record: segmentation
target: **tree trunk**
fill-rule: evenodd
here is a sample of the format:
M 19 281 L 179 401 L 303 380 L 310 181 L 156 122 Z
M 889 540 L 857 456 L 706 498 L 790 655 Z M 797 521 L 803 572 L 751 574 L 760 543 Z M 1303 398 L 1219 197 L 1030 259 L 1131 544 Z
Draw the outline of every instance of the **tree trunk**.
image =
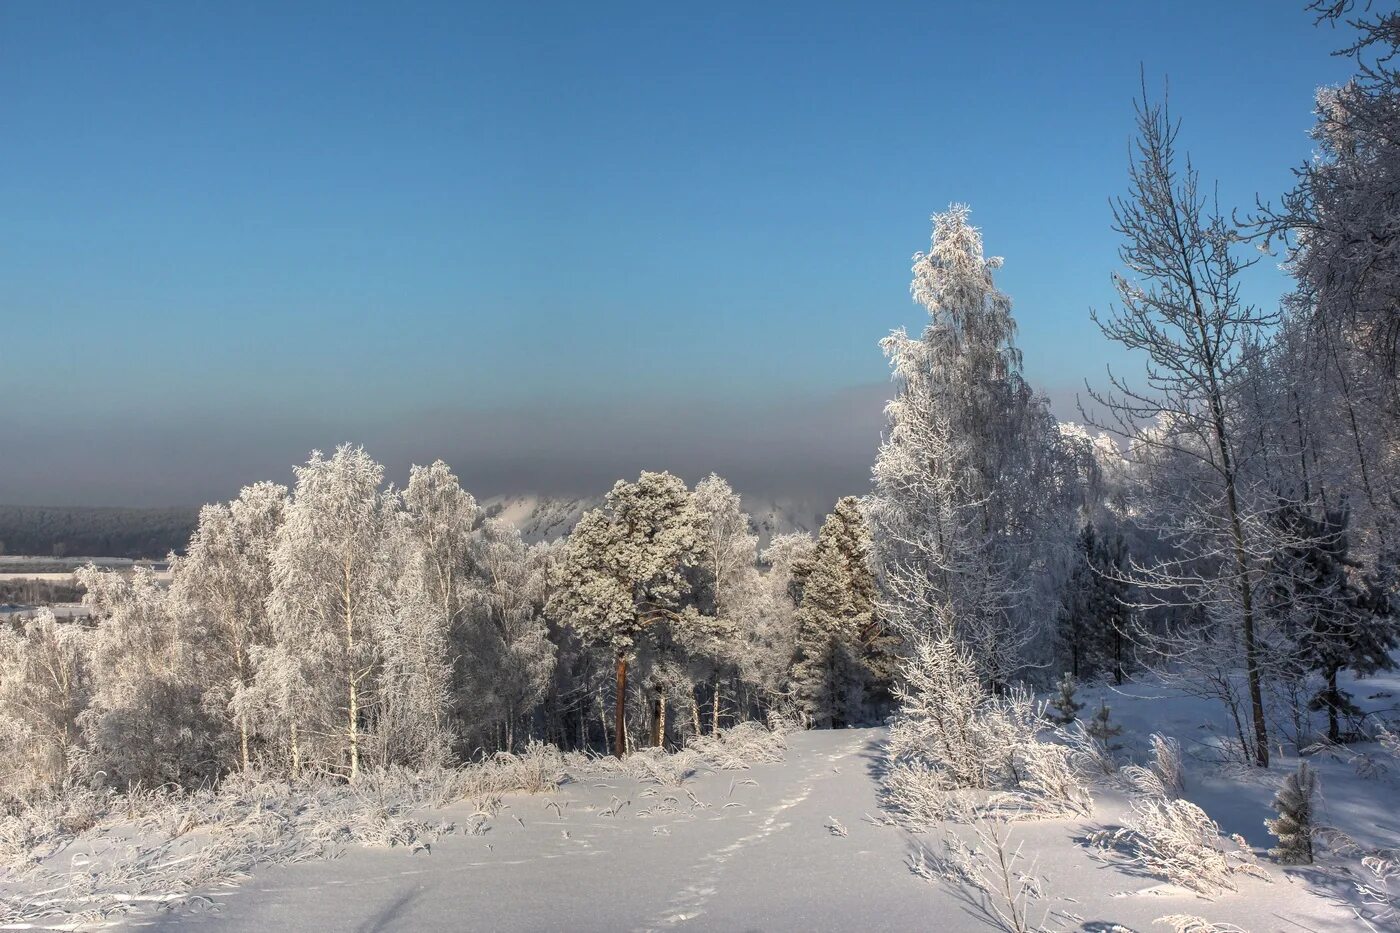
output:
M 699 705 L 700 701 L 696 690 L 692 687 L 692 729 L 696 738 L 702 734 L 702 725 L 700 715 Z
M 666 720 L 666 698 L 664 689 L 658 688 L 656 697 L 653 702 L 652 717 L 651 747 L 664 748 Z
M 714 688 L 712 702 L 711 729 L 711 734 L 717 735 L 719 731 L 719 724 L 721 700 L 720 678 L 717 675 L 714 680 Z
M 1328 737 L 1331 742 L 1336 743 L 1340 741 L 1340 733 L 1338 717 L 1338 688 L 1337 681 L 1338 669 L 1334 667 L 1328 671 L 1327 690 L 1327 695 L 1326 699 L 1328 715 Z
M 618 654 L 616 661 L 616 692 L 615 713 L 616 717 L 615 756 L 620 759 L 626 755 L 626 733 L 625 704 L 628 664 L 625 654 Z

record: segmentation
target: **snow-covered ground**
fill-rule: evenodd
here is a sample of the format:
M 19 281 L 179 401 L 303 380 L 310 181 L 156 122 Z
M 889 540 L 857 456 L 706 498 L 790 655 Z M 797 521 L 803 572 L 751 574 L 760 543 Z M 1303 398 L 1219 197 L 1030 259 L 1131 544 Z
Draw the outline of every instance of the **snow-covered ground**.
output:
M 414 855 L 403 849 L 349 849 L 338 860 L 259 868 L 242 888 L 209 892 L 212 908 L 130 917 L 131 927 L 220 931 L 307 930 L 659 930 L 976 929 L 990 926 L 975 895 L 952 884 L 926 882 L 908 871 L 911 854 L 940 847 L 939 832 L 915 833 L 883 822 L 876 797 L 884 729 L 807 732 L 792 737 L 787 760 L 740 771 L 703 772 L 672 788 L 610 775 L 568 784 L 552 795 L 512 795 L 482 836 L 449 835 Z M 1158 917 L 1186 913 L 1253 931 L 1362 929 L 1350 906 L 1354 898 L 1346 871 L 1355 861 L 1327 857 L 1319 867 L 1285 868 L 1262 862 L 1273 883 L 1243 877 L 1238 891 L 1209 901 L 1135 872 L 1081 844 L 1090 831 L 1118 825 L 1128 808 L 1123 793 L 1099 790 L 1091 818 L 1013 824 L 1012 836 L 1045 889 L 1046 897 L 1032 906 L 1031 917 L 1059 929 L 1148 929 Z M 1239 831 L 1260 849 L 1268 847 L 1263 827 L 1277 772 L 1253 779 L 1195 777 L 1186 791 L 1231 832 Z M 1343 768 L 1324 766 L 1324 780 L 1352 789 L 1330 805 L 1327 816 L 1349 831 L 1395 842 L 1396 821 L 1374 794 L 1359 803 Z M 466 821 L 471 813 L 465 807 L 443 810 L 443 819 Z
M 970 840 L 968 827 L 951 823 L 918 831 L 894 824 L 878 805 L 886 728 L 802 732 L 790 736 L 784 761 L 753 764 L 746 770 L 715 770 L 696 762 L 678 786 L 635 778 L 603 767 L 579 768 L 555 793 L 507 795 L 489 821 L 469 802 L 408 813 L 436 831 L 396 848 L 330 847 L 339 857 L 260 863 L 238 885 L 210 885 L 154 911 L 146 904 L 109 921 L 133 929 L 201 929 L 216 933 L 291 929 L 417 931 L 480 930 L 958 930 L 996 927 L 977 891 L 942 879 L 927 881 L 911 870 L 911 860 L 940 855 L 949 831 Z M 1122 758 L 1142 760 L 1151 730 L 1178 736 L 1186 757 L 1186 798 L 1202 806 L 1227 835 L 1239 832 L 1250 843 L 1268 880 L 1240 875 L 1237 890 L 1208 899 L 1166 883 L 1085 842 L 1088 836 L 1129 822 L 1131 800 L 1112 780 L 1098 783 L 1090 817 L 1008 823 L 1012 848 L 1021 846 L 1018 867 L 1038 877 L 1045 896 L 1029 904 L 1028 919 L 1046 929 L 1149 930 L 1164 916 L 1186 914 L 1252 931 L 1362 929 L 1354 883 L 1364 877 L 1359 856 L 1325 849 L 1315 866 L 1280 866 L 1267 857 L 1269 800 L 1295 760 L 1287 757 L 1267 773 L 1221 761 L 1214 737 L 1226 724 L 1211 704 L 1150 682 L 1082 689 L 1087 715 L 1103 698 L 1124 728 Z M 1400 845 L 1400 764 L 1372 744 L 1351 746 L 1345 756 L 1312 755 L 1323 785 L 1322 823 L 1344 832 L 1368 850 Z M 102 851 L 142 845 L 142 828 L 119 825 L 80 837 L 42 859 L 54 872 L 102 862 Z M 1391 675 L 1352 685 L 1359 698 L 1378 708 L 1400 696 L 1400 678 Z M 21 876 L 0 876 L 0 895 L 32 895 Z M 192 851 L 218 841 L 197 827 L 179 841 Z

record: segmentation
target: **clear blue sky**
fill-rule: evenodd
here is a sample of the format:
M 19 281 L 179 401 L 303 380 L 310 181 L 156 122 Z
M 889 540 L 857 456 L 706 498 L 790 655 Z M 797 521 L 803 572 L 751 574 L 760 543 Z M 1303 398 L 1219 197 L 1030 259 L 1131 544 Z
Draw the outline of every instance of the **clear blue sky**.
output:
M 892 327 L 922 323 L 907 294 L 909 255 L 927 245 L 929 213 L 966 200 L 992 251 L 1008 259 L 1000 283 L 1014 298 L 1029 375 L 1061 400 L 1115 357 L 1088 321 L 1087 308 L 1107 304 L 1116 260 L 1107 199 L 1122 191 L 1140 65 L 1154 88 L 1168 75 L 1184 141 L 1229 204 L 1278 195 L 1308 152 L 1313 89 L 1346 77 L 1346 63 L 1328 56 L 1341 39 L 1292 2 L 799 4 L 67 3 L 42 0 L 0 6 L 0 502 L 191 502 L 225 495 L 342 438 L 378 443 L 392 470 L 441 454 L 493 491 L 526 482 L 548 485 L 584 461 L 604 473 L 646 464 L 646 432 L 665 422 L 674 436 L 651 463 L 695 474 L 750 446 L 766 421 L 822 425 L 819 411 L 869 412 L 847 400 L 885 382 L 877 340 Z M 1285 282 L 1262 268 L 1250 294 L 1273 302 Z M 834 429 L 873 439 L 879 420 Z

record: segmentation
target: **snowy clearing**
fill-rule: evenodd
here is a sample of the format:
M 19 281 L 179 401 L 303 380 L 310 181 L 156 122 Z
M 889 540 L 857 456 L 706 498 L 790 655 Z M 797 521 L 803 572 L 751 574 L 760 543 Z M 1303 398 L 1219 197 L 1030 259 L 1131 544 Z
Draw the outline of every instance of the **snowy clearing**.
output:
M 980 900 L 966 888 L 940 881 L 929 883 L 909 870 L 910 860 L 942 849 L 943 827 L 917 833 L 891 824 L 878 805 L 886 729 L 808 731 L 791 736 L 785 761 L 756 763 L 746 770 L 712 770 L 700 764 L 678 785 L 635 779 L 601 761 L 548 795 L 507 794 L 495 815 L 472 834 L 477 806 L 468 802 L 414 813 L 430 825 L 445 822 L 456 827 L 426 845 L 368 849 L 348 844 L 335 859 L 259 865 L 238 887 L 214 887 L 155 908 L 155 897 L 112 920 L 117 927 L 243 931 L 278 929 L 373 930 L 703 929 L 790 930 L 874 928 L 896 930 L 995 928 Z M 1083 844 L 1092 832 L 1120 825 L 1129 805 L 1124 792 L 1099 785 L 1091 817 L 1009 823 L 1012 838 L 1046 894 L 1029 911 L 1032 921 L 1048 929 L 1149 930 L 1158 918 L 1183 913 L 1252 930 L 1365 929 L 1351 908 L 1357 859 L 1324 855 L 1315 866 L 1284 868 L 1260 859 L 1271 881 L 1242 877 L 1238 891 L 1211 900 L 1171 887 Z M 1187 797 L 1202 805 L 1226 833 L 1241 832 L 1262 852 L 1269 840 L 1261 824 L 1282 769 L 1251 777 L 1202 761 L 1187 744 Z M 1362 780 L 1348 763 L 1318 761 L 1329 801 L 1324 821 L 1371 843 L 1398 838 L 1397 818 L 1377 805 L 1395 790 L 1390 775 Z M 1102 688 L 1129 724 L 1151 713 L 1154 727 L 1203 725 L 1201 705 L 1135 685 L 1120 692 Z M 49 861 L 78 866 L 107 847 L 135 844 L 134 830 L 81 839 L 50 856 Z M 1134 750 L 1142 734 L 1130 733 Z

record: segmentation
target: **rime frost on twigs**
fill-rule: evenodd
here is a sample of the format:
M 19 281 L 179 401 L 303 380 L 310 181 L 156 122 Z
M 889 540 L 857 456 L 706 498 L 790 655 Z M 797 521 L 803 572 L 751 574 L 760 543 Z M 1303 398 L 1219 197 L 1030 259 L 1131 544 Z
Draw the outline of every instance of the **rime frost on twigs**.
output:
M 1174 933 L 1249 933 L 1242 928 L 1229 923 L 1219 924 L 1212 923 L 1198 916 L 1183 914 L 1174 914 L 1155 919 L 1153 924 L 1162 924 L 1171 927 Z
M 1363 858 L 1363 865 L 1371 876 L 1355 885 L 1368 914 L 1362 918 L 1374 929 L 1380 929 L 1400 921 L 1400 862 L 1393 857 L 1370 855 Z
M 1037 923 L 1030 919 L 1033 905 L 1046 897 L 1041 880 L 1035 873 L 1034 860 L 1028 864 L 1018 842 L 1013 848 L 1010 826 L 991 822 L 970 813 L 964 813 L 965 821 L 971 828 L 975 843 L 950 830 L 945 833 L 941 855 L 921 846 L 910 855 L 907 863 L 912 873 L 932 883 L 941 882 L 952 884 L 970 906 L 998 928 L 1011 933 L 1023 933 L 1043 929 L 1049 912 L 1047 907 Z
M 1136 792 L 1147 796 L 1174 799 L 1180 797 L 1184 790 L 1184 779 L 1180 745 L 1176 739 L 1155 733 L 1150 736 L 1153 757 L 1147 766 L 1130 765 L 1123 768 L 1122 772 Z
M 1271 805 L 1279 815 L 1275 818 L 1265 820 L 1266 827 L 1278 840 L 1278 845 L 1270 850 L 1270 855 L 1283 862 L 1309 864 L 1314 860 L 1313 837 L 1315 830 L 1316 803 L 1319 795 L 1319 782 L 1316 774 L 1305 761 L 1300 761 L 1296 771 L 1286 776 Z

